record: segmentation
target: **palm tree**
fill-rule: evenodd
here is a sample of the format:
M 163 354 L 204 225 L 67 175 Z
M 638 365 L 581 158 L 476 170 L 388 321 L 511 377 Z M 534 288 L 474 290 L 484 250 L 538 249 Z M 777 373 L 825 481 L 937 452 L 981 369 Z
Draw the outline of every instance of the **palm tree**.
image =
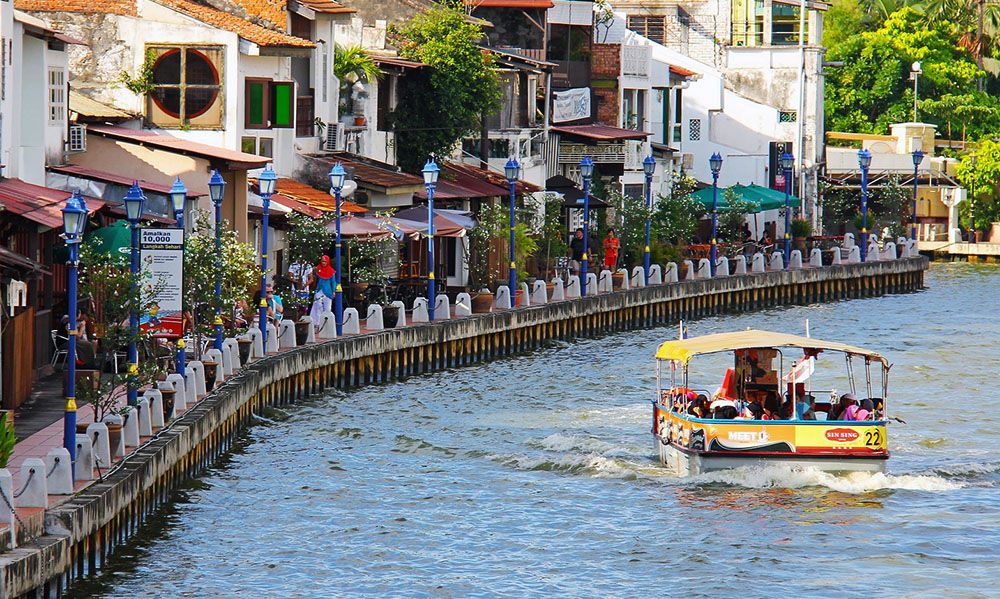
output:
M 383 73 L 374 60 L 364 49 L 356 45 L 345 47 L 337 46 L 335 50 L 334 63 L 334 74 L 340 81 L 352 84 L 360 80 L 366 83 L 381 78 Z

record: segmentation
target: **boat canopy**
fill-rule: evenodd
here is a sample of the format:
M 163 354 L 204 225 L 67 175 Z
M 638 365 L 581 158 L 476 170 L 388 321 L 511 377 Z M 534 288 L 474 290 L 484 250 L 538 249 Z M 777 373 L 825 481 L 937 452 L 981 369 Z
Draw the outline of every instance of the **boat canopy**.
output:
M 673 360 L 686 363 L 693 357 L 698 355 L 747 349 L 758 349 L 788 347 L 819 350 L 828 350 L 863 356 L 880 362 L 885 366 L 889 365 L 887 359 L 879 354 L 865 349 L 835 342 L 829 342 L 814 338 L 767 331 L 749 329 L 742 331 L 714 334 L 679 340 L 666 341 L 659 346 L 655 357 L 660 360 Z

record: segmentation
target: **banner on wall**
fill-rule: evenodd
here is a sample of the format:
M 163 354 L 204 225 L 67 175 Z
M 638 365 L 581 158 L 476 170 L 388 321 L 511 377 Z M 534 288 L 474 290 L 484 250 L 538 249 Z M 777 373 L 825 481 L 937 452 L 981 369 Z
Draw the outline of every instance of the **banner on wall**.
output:
M 152 304 L 148 312 L 140 316 L 140 325 L 144 330 L 154 329 L 157 336 L 181 337 L 182 329 L 183 254 L 184 230 L 177 228 L 142 228 L 140 232 L 140 271 L 148 276 L 142 277 L 143 298 L 152 297 Z
M 573 121 L 591 117 L 591 92 L 590 88 L 576 88 L 560 92 L 555 92 L 553 100 L 552 122 L 555 123 Z

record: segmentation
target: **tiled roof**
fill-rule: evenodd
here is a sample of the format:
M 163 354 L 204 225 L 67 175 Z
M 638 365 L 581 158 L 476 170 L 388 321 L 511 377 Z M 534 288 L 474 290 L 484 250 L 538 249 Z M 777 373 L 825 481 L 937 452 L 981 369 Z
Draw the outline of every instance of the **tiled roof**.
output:
M 339 161 L 351 173 L 351 177 L 360 185 L 396 191 L 394 188 L 413 188 L 412 192 L 417 192 L 424 185 L 421 177 L 402 172 L 397 167 L 344 152 L 327 153 L 313 156 L 313 157 L 331 166 Z
M 0 184 L 0 202 L 5 210 L 47 227 L 60 230 L 63 226 L 63 218 L 61 210 L 70 194 L 68 192 L 27 183 L 18 179 L 1 179 Z M 89 212 L 93 213 L 104 206 L 105 202 L 99 199 L 85 196 L 85 201 Z
M 569 135 L 597 141 L 613 141 L 636 140 L 643 140 L 652 134 L 646 132 L 603 125 L 594 125 L 582 125 L 572 126 L 552 127 L 550 131 L 565 135 Z
M 670 65 L 669 68 L 670 73 L 680 76 L 684 77 L 688 77 L 693 76 L 699 74 L 694 71 L 681 67 L 674 65 Z
M 317 189 L 307 184 L 289 178 L 278 178 L 276 185 L 276 194 L 282 197 L 272 198 L 295 211 L 314 218 L 321 216 L 325 213 L 336 213 L 336 200 L 331 194 Z M 341 212 L 362 214 L 368 211 L 354 202 L 342 198 L 341 205 Z M 250 179 L 252 186 L 256 192 L 257 179 Z
M 485 184 L 499 190 L 499 193 L 495 192 L 487 195 L 495 196 L 508 194 L 508 183 L 504 174 L 464 163 L 449 162 L 441 166 L 445 177 L 456 179 L 463 187 L 472 187 L 474 181 L 479 181 L 481 185 Z M 516 186 L 516 193 L 529 193 L 540 191 L 540 187 L 522 180 L 518 180 Z
M 91 0 L 15 0 L 16 9 L 28 11 L 53 12 L 94 13 L 112 14 L 134 16 L 136 15 L 136 0 L 103 0 L 99 1 Z
M 340 14 L 357 12 L 356 9 L 350 8 L 331 0 L 297 0 L 300 4 L 314 11 L 329 14 Z
M 265 166 L 272 159 L 191 141 L 168 135 L 162 135 L 146 130 L 127 129 L 122 127 L 99 125 L 89 125 L 87 129 L 88 134 L 92 133 L 136 144 L 151 146 L 156 148 L 187 155 L 194 155 L 212 161 L 223 161 L 229 163 L 229 168 L 236 170 L 259 168 Z
M 172 186 L 148 182 L 144 180 L 136 180 L 130 177 L 77 165 L 68 164 L 60 166 L 50 166 L 47 170 L 68 176 L 95 180 L 122 185 L 130 186 L 137 181 L 141 190 L 169 195 Z M 207 193 L 188 190 L 188 198 L 195 198 L 207 195 Z
M 271 46 L 311 48 L 316 46 L 311 41 L 286 34 L 251 22 L 234 14 L 222 11 L 196 0 L 153 0 L 164 6 L 215 27 L 236 33 L 241 37 L 260 46 Z

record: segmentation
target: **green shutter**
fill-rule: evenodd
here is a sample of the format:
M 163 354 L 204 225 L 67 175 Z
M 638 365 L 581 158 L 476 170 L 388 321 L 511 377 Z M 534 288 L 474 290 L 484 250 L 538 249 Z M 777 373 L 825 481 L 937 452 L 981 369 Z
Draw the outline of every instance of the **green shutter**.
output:
M 246 105 L 247 117 L 246 121 L 248 126 L 266 126 L 265 105 L 265 82 L 257 81 L 247 81 Z
M 272 111 L 272 127 L 293 127 L 294 113 L 293 104 L 294 100 L 293 89 L 293 83 L 287 82 L 274 82 L 271 87 Z

